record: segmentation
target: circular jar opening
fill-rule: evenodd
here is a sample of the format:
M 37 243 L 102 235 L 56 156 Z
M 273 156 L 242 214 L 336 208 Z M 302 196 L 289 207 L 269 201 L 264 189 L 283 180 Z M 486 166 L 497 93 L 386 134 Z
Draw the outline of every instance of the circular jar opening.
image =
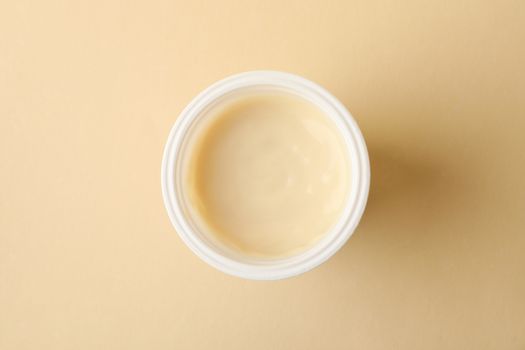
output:
M 283 258 L 297 254 L 310 248 L 334 226 L 340 217 L 346 201 L 350 184 L 349 157 L 343 139 L 334 122 L 316 105 L 298 96 L 285 92 L 278 92 L 255 89 L 227 97 L 205 113 L 188 136 L 189 155 L 181 174 L 186 184 L 183 190 L 183 195 L 193 221 L 204 234 L 217 245 L 253 257 L 268 259 Z
M 199 256 L 213 266 L 225 272 L 242 277 L 256 279 L 275 279 L 287 277 L 306 271 L 320 264 L 336 252 L 352 234 L 364 210 L 369 187 L 369 167 L 365 144 L 357 125 L 345 108 L 333 96 L 314 83 L 293 75 L 279 72 L 259 71 L 236 75 L 214 84 L 194 99 L 182 113 L 173 128 L 166 145 L 162 168 L 163 195 L 170 219 L 184 242 Z

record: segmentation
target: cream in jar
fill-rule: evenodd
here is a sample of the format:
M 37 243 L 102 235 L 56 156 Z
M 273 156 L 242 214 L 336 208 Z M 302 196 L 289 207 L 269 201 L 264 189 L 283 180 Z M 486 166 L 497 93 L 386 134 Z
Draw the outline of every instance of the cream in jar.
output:
M 186 179 L 188 197 L 200 224 L 211 237 L 229 248 L 249 255 L 263 257 L 286 257 L 305 250 L 312 246 L 330 230 L 340 217 L 348 195 L 350 180 L 350 171 L 344 142 L 333 121 L 317 105 L 291 94 L 274 92 L 260 93 L 239 97 L 214 110 L 208 122 L 197 135 L 192 147 Z

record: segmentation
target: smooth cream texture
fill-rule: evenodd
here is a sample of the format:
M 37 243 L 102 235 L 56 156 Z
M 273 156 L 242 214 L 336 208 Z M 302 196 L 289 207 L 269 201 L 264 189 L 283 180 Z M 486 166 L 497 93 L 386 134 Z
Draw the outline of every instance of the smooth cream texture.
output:
M 188 181 L 190 197 L 208 231 L 226 245 L 247 254 L 270 257 L 279 257 L 293 254 L 308 248 L 326 234 L 338 219 L 344 206 L 349 187 L 349 168 L 344 142 L 333 121 L 316 106 L 305 100 L 290 94 L 265 92 L 237 98 L 215 111 L 212 120 L 200 134 L 193 149 Z

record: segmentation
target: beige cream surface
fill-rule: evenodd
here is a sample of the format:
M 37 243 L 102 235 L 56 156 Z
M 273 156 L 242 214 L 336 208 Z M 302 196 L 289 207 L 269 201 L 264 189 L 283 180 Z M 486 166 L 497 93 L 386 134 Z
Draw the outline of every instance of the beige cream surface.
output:
M 349 193 L 350 181 L 349 156 L 342 135 L 332 120 L 319 108 L 310 102 L 290 94 L 260 92 L 256 95 L 240 96 L 210 114 L 211 120 L 195 138 L 193 147 L 189 147 L 190 162 L 185 181 L 190 204 L 193 209 L 195 222 L 213 239 L 241 254 L 275 259 L 299 253 L 315 244 L 334 226 L 341 216 Z
M 525 349 L 525 3 L 521 1 L 131 1 L 17 1 L 0 2 L 0 349 L 521 349 Z M 358 230 L 343 249 L 326 264 L 302 276 L 279 282 L 255 282 L 229 277 L 205 265 L 186 248 L 172 228 L 163 207 L 160 189 L 160 166 L 163 144 L 177 115 L 194 95 L 211 83 L 230 74 L 251 69 L 275 69 L 295 72 L 323 84 L 345 103 L 358 120 L 369 145 L 373 177 L 369 205 Z

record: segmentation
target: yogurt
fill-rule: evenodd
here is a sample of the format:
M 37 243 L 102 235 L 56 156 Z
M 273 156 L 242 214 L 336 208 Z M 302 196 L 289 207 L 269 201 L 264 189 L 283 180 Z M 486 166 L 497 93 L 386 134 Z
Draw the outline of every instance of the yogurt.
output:
M 192 157 L 187 177 L 191 204 L 196 210 L 202 229 L 229 247 L 251 255 L 274 258 L 295 254 L 306 249 L 314 244 L 333 227 L 342 212 L 349 189 L 350 175 L 347 152 L 342 138 L 334 123 L 314 104 L 294 95 L 282 93 L 260 93 L 237 98 L 214 112 L 208 126 L 197 135 L 198 139 L 191 151 Z

